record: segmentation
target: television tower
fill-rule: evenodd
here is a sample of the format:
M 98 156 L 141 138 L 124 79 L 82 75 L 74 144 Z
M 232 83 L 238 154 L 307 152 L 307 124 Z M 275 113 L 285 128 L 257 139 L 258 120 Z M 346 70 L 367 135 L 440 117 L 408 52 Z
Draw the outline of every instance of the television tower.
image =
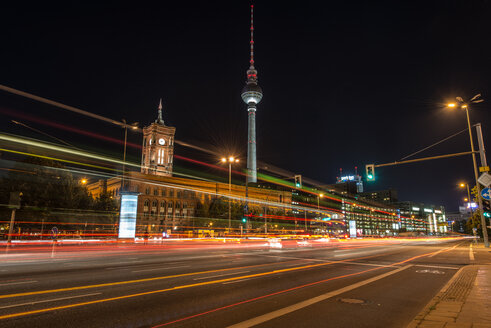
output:
M 263 95 L 260 87 L 257 82 L 257 71 L 254 66 L 254 40 L 253 36 L 254 31 L 253 18 L 253 5 L 251 5 L 251 15 L 250 38 L 250 66 L 247 72 L 247 80 L 241 94 L 243 101 L 247 104 L 248 116 L 248 140 L 247 163 L 247 182 L 256 184 L 257 180 L 256 148 L 256 126 L 255 122 L 256 114 L 256 106 L 261 100 Z

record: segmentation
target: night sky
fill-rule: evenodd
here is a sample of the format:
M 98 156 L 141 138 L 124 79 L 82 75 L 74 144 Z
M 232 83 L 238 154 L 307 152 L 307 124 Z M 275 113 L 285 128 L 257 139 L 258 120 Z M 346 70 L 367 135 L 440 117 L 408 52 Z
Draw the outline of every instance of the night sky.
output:
M 465 112 L 447 110 L 445 104 L 458 96 L 469 98 L 480 92 L 486 101 L 471 108 L 471 121 L 483 123 L 485 145 L 491 148 L 491 42 L 491 1 L 362 2 L 350 1 L 326 2 L 308 1 L 289 2 L 257 1 L 255 5 L 255 57 L 259 80 L 264 95 L 257 112 L 258 159 L 325 183 L 334 183 L 341 167 L 345 173 L 353 173 L 356 165 L 363 172 L 365 164 L 392 162 L 466 128 Z M 247 110 L 239 95 L 245 83 L 249 51 L 249 1 L 197 2 L 179 1 L 154 4 L 144 2 L 93 4 L 83 1 L 32 5 L 8 3 L 2 5 L 0 24 L 2 39 L 0 84 L 28 92 L 118 120 L 122 118 L 147 124 L 155 119 L 159 98 L 163 98 L 165 123 L 177 128 L 175 138 L 226 154 L 232 152 L 246 160 Z M 447 210 L 454 211 L 465 194 L 455 186 L 462 180 L 473 181 L 471 156 L 376 169 L 377 181 L 366 185 L 367 191 L 392 187 L 398 190 L 400 199 L 447 206 Z M 0 92 L 1 131 L 44 138 L 9 121 L 15 119 L 80 147 L 116 156 L 122 154 L 122 146 L 46 125 L 33 117 L 121 139 L 122 129 L 49 106 Z M 417 156 L 429 156 L 470 150 L 468 134 L 461 135 Z M 215 164 L 218 158 L 176 146 L 176 153 Z M 139 163 L 139 150 L 129 148 L 129 159 Z M 129 141 L 141 144 L 141 134 L 130 134 Z

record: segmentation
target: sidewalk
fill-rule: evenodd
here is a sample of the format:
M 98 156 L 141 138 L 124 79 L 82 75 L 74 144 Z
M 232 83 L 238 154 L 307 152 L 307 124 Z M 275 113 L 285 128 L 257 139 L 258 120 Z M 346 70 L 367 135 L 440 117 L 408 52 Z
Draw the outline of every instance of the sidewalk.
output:
M 455 275 L 408 326 L 410 328 L 491 328 L 491 264 L 485 264 L 481 265 L 468 265 L 460 269 Z

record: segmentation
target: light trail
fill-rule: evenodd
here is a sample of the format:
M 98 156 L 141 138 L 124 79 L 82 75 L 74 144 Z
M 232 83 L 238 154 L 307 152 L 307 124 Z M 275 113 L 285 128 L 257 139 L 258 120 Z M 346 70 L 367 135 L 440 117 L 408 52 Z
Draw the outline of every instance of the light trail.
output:
M 280 269 L 271 271 L 210 281 L 190 284 L 177 286 L 156 290 L 114 297 L 72 304 L 65 305 L 42 309 L 16 313 L 3 315 L 0 316 L 0 320 L 54 311 L 114 301 L 161 293 L 178 290 L 227 282 L 251 278 L 268 276 L 282 273 L 314 268 L 337 264 L 332 262 L 325 262 L 327 263 L 314 264 L 291 268 Z M 412 257 L 408 259 L 381 267 L 377 267 L 359 272 L 340 276 L 319 281 L 295 287 L 281 292 L 284 292 L 305 287 L 310 286 L 335 279 L 357 275 L 367 272 L 378 270 L 383 268 L 392 267 L 406 263 L 422 257 L 431 255 L 436 252 L 432 252 Z M 30 295 L 37 295 L 41 294 L 75 290 L 106 286 L 112 286 L 120 284 L 131 283 L 129 282 L 118 282 L 116 283 L 110 283 L 88 286 L 84 286 L 61 289 L 49 291 L 43 291 L 22 293 L 6 295 L 1 295 L 0 298 L 7 298 Z M 156 277 L 137 280 L 132 281 L 149 281 L 161 279 L 166 279 L 163 277 Z M 375 255 L 373 256 L 361 257 L 354 259 L 348 259 L 344 261 L 347 262 L 381 255 Z M 458 246 L 459 245 L 446 249 L 448 251 Z M 212 270 L 208 272 L 215 272 L 218 270 Z M 190 274 L 184 274 L 179 276 L 188 275 L 192 275 Z
M 310 283 L 297 286 L 272 293 L 253 298 L 248 299 L 246 300 L 210 310 L 186 317 L 175 320 L 162 324 L 153 326 L 152 328 L 162 327 L 194 318 L 226 309 L 259 300 L 282 294 L 296 290 L 304 288 L 339 279 L 357 275 L 385 268 L 398 266 L 398 265 L 410 262 L 418 258 L 431 255 L 433 252 L 417 256 L 398 262 L 383 266 L 365 270 L 362 271 L 321 280 Z M 450 252 L 453 248 L 445 250 Z

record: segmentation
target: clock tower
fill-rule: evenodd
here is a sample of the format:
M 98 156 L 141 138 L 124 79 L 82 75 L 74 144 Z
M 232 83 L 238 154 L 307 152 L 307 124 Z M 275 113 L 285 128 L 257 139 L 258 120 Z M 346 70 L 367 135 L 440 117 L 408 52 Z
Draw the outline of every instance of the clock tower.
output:
M 141 167 L 141 173 L 163 176 L 172 176 L 175 127 L 166 126 L 162 118 L 162 100 L 160 100 L 158 111 L 158 117 L 156 121 L 143 128 L 143 141 Z

